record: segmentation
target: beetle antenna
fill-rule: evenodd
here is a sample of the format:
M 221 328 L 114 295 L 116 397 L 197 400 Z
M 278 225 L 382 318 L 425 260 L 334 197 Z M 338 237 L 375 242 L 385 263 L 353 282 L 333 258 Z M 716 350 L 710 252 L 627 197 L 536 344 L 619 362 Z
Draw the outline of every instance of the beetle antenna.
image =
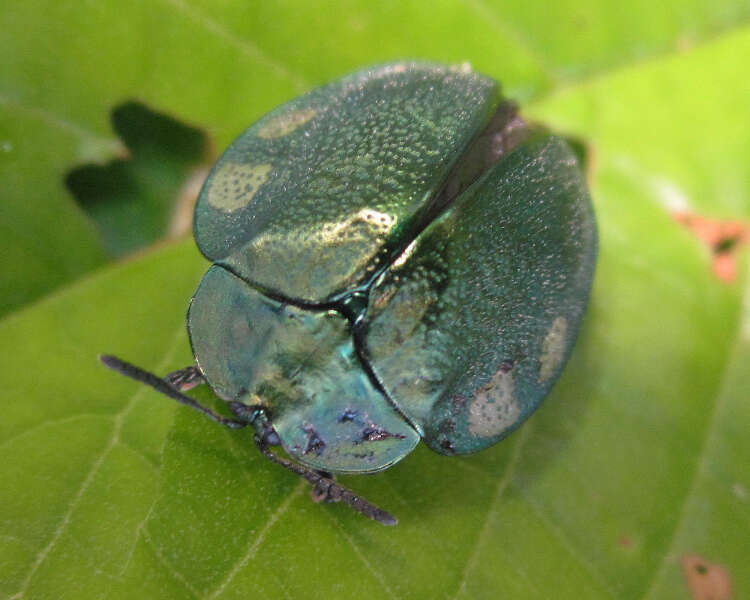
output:
M 254 440 L 257 447 L 264 456 L 271 461 L 293 472 L 306 480 L 314 486 L 315 490 L 329 500 L 335 502 L 343 501 L 350 505 L 354 510 L 384 525 L 395 525 L 398 521 L 393 515 L 371 503 L 347 488 L 342 486 L 330 478 L 320 473 L 279 457 L 269 449 L 267 444 L 260 435 L 255 435 Z
M 158 376 L 111 355 L 100 355 L 99 359 L 107 367 L 125 376 L 145 384 L 184 405 L 194 408 L 216 422 L 231 428 L 241 428 L 247 426 L 247 422 L 224 417 L 217 414 L 181 392 Z
M 267 441 L 256 433 L 254 440 L 257 447 L 266 458 L 302 477 L 314 486 L 315 490 L 325 498 L 334 502 L 344 501 L 356 511 L 385 525 L 395 525 L 398 521 L 393 515 L 371 503 L 323 474 L 279 457 L 269 450 Z M 111 355 L 100 355 L 101 362 L 109 368 L 125 376 L 145 384 L 180 403 L 197 410 L 216 422 L 231 428 L 241 428 L 247 426 L 251 421 L 226 418 L 215 413 L 180 391 L 156 375 Z

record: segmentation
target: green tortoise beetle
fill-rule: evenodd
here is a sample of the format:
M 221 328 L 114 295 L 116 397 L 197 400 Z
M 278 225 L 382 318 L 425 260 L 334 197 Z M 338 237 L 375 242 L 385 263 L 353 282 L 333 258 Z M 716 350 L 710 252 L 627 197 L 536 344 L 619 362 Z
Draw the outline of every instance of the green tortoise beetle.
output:
M 493 445 L 517 428 L 538 406 L 559 375 L 572 349 L 588 300 L 597 252 L 596 224 L 585 182 L 573 152 L 563 140 L 520 118 L 516 105 L 501 98 L 498 83 L 465 67 L 405 61 L 377 66 L 353 73 L 280 106 L 250 127 L 221 155 L 204 184 L 195 209 L 194 234 L 199 249 L 212 263 L 191 301 L 186 322 L 196 364 L 161 379 L 110 355 L 101 357 L 105 364 L 230 427 L 254 426 L 256 444 L 265 456 L 310 481 L 317 499 L 347 502 L 356 510 L 386 525 L 397 519 L 333 481 L 336 473 L 373 473 L 388 468 L 412 451 L 421 438 L 436 452 L 447 455 L 474 452 Z M 203 381 L 226 403 L 234 418 L 221 417 L 183 393 Z M 292 460 L 286 460 L 268 448 L 280 444 Z

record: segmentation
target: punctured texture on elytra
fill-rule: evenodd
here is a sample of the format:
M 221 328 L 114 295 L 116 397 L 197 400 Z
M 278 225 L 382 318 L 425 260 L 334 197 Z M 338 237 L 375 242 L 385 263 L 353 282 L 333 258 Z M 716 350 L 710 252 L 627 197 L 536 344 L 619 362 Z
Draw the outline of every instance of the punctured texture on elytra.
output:
M 423 63 L 395 63 L 362 70 L 297 98 L 266 115 L 237 139 L 217 162 L 202 191 L 196 208 L 195 237 L 202 252 L 214 262 L 192 300 L 187 323 L 196 361 L 211 387 L 225 400 L 262 407 L 288 454 L 307 466 L 331 472 L 376 472 L 402 459 L 422 438 L 435 451 L 452 455 L 480 450 L 502 439 L 534 411 L 556 381 L 573 347 L 588 299 L 597 251 L 596 223 L 585 183 L 573 152 L 563 140 L 521 121 L 513 104 L 501 100 L 496 82 L 467 68 Z

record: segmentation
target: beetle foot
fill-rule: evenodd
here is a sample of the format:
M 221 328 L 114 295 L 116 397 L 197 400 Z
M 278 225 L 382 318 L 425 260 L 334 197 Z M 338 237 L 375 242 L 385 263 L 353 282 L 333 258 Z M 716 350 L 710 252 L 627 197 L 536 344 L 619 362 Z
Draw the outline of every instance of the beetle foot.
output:
M 330 494 L 331 485 L 330 482 L 335 482 L 335 477 L 333 474 L 323 471 L 315 471 L 324 478 L 320 480 L 312 486 L 310 493 L 313 503 L 329 503 L 334 501 Z
M 210 409 L 202 405 L 192 398 L 184 394 L 176 387 L 154 374 L 111 355 L 100 355 L 99 359 L 104 365 L 120 374 L 147 385 L 160 393 L 196 410 L 218 423 L 233 429 L 246 427 L 249 422 L 224 417 L 215 413 Z
M 188 367 L 175 371 L 171 372 L 164 377 L 164 381 L 171 385 L 179 391 L 184 392 L 189 390 L 205 382 L 205 380 L 200 370 L 195 366 L 188 366 Z

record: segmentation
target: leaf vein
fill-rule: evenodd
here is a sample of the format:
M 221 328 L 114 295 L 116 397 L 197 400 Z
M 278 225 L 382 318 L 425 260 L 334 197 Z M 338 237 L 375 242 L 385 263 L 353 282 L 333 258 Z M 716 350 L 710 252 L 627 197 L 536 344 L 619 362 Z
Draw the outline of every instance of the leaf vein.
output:
M 216 598 L 224 591 L 241 569 L 245 567 L 250 560 L 254 557 L 262 543 L 263 543 L 268 532 L 278 520 L 289 508 L 292 502 L 299 496 L 306 485 L 305 480 L 300 480 L 298 484 L 287 497 L 269 517 L 265 524 L 253 541 L 249 545 L 244 555 L 229 572 L 225 578 L 217 587 L 214 591 L 207 595 L 208 599 Z
M 112 432 L 109 442 L 95 461 L 73 497 L 62 519 L 52 535 L 49 542 L 37 555 L 16 596 L 23 597 L 34 576 L 56 545 L 71 522 L 74 513 L 82 498 L 104 462 L 106 458 L 118 442 L 123 423 L 125 419 L 136 403 L 137 399 L 148 389 L 144 386 L 140 386 L 130 399 L 115 416 Z M 179 334 L 175 335 L 163 362 L 168 363 L 169 358 L 174 352 L 183 329 L 179 328 Z
M 47 426 L 65 424 L 74 422 L 80 419 L 91 418 L 98 418 L 104 421 L 110 421 L 114 417 L 107 415 L 98 415 L 91 413 L 83 413 L 58 419 L 50 419 L 37 422 L 32 426 L 27 429 L 0 442 L 0 450 L 4 450 L 8 446 L 33 433 Z
M 669 541 L 664 547 L 665 551 L 659 564 L 654 570 L 648 586 L 644 588 L 643 599 L 650 597 L 668 564 L 668 558 L 674 556 L 676 542 L 687 521 L 688 506 L 697 488 L 700 475 L 706 471 L 708 450 L 716 435 L 717 426 L 727 395 L 723 393 L 733 357 L 738 348 L 744 341 L 742 332 L 750 321 L 750 288 L 745 293 L 743 313 L 736 329 L 735 339 L 732 345 L 732 351 L 728 353 L 721 381 L 717 387 L 713 399 L 713 405 L 701 448 L 696 458 L 696 463 L 679 510 L 679 515 L 677 519 Z
M 585 557 L 579 553 L 564 531 L 557 526 L 547 517 L 539 506 L 524 493 L 523 489 L 514 486 L 518 491 L 526 504 L 542 525 L 558 539 L 561 545 L 568 555 L 584 568 L 589 574 L 607 593 L 612 599 L 618 596 L 601 577 L 593 564 Z
M 177 581 L 196 598 L 202 598 L 201 594 L 184 577 L 160 552 L 150 535 L 147 528 L 142 529 L 143 538 L 151 548 L 155 556 L 159 562 L 173 577 Z
M 538 49 L 533 46 L 522 30 L 505 20 L 500 19 L 496 13 L 494 13 L 484 0 L 463 0 L 464 4 L 472 10 L 482 20 L 490 23 L 491 26 L 510 41 L 511 41 L 530 58 L 533 63 L 548 77 L 553 78 L 552 71 Z
M 116 139 L 100 135 L 93 132 L 78 124 L 65 119 L 45 109 L 38 107 L 24 105 L 17 101 L 0 92 L 0 105 L 4 106 L 8 109 L 17 111 L 37 120 L 41 121 L 55 128 L 64 130 L 78 137 L 94 141 L 98 144 L 109 148 L 113 154 L 120 154 L 123 150 L 121 143 Z
M 391 599 L 398 600 L 399 597 L 388 586 L 381 573 L 378 572 L 367 559 L 359 546 L 353 538 L 347 534 L 344 528 L 336 518 L 328 512 L 330 518 L 334 523 L 342 536 L 352 548 L 355 554 L 366 568 L 380 584 Z
M 738 21 L 731 26 L 721 30 L 709 33 L 697 41 L 687 50 L 681 49 L 676 43 L 666 48 L 655 50 L 650 54 L 628 59 L 616 64 L 611 64 L 589 70 L 581 76 L 559 81 L 557 85 L 551 88 L 545 89 L 533 98 L 538 102 L 551 96 L 561 94 L 573 89 L 582 89 L 589 86 L 595 85 L 598 81 L 618 76 L 623 73 L 632 69 L 643 69 L 687 52 L 693 52 L 718 41 L 724 36 L 746 29 L 750 23 L 750 18 Z M 533 105 L 530 101 L 527 108 Z
M 181 12 L 187 17 L 200 25 L 213 34 L 229 43 L 238 49 L 246 56 L 267 67 L 291 82 L 297 91 L 305 91 L 311 86 L 302 76 L 290 70 L 286 66 L 270 57 L 255 44 L 244 38 L 237 36 L 218 22 L 199 11 L 184 0 L 164 0 Z
M 490 506 L 487 511 L 485 519 L 474 544 L 474 551 L 471 553 L 461 574 L 460 582 L 454 597 L 455 600 L 465 591 L 469 573 L 475 566 L 478 559 L 480 546 L 482 546 L 487 535 L 492 517 L 496 513 L 498 504 L 513 475 L 516 466 L 520 459 L 522 449 L 525 442 L 529 436 L 531 423 L 527 423 L 518 433 L 508 463 L 502 476 L 498 481 Z

